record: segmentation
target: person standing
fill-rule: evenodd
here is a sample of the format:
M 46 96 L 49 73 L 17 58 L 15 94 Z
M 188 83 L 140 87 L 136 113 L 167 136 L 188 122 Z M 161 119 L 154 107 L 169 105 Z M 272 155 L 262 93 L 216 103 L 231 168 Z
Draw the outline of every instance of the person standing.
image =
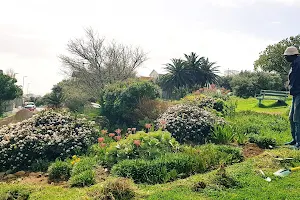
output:
M 300 148 L 300 58 L 298 49 L 294 46 L 290 46 L 285 50 L 284 55 L 286 61 L 290 63 L 291 67 L 288 78 L 289 78 L 289 82 L 290 96 L 291 94 L 293 98 L 292 100 L 292 104 L 289 116 L 290 124 L 291 128 L 291 132 L 293 140 L 290 142 L 286 143 L 286 145 L 295 145 L 296 148 Z

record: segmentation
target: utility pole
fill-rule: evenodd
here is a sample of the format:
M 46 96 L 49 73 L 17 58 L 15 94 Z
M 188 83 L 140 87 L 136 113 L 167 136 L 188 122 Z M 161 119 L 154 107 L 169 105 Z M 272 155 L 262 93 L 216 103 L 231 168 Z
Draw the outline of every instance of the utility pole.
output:
M 29 93 L 29 87 L 30 83 L 28 83 L 27 88 L 27 96 Z
M 23 76 L 23 82 L 22 86 L 23 94 L 24 96 L 25 90 L 24 86 L 25 80 L 25 78 L 28 76 Z

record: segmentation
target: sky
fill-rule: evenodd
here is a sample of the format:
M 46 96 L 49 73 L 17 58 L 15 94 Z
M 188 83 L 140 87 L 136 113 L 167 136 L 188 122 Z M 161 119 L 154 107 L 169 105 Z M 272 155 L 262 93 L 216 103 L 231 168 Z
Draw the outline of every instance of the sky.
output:
M 168 63 L 171 58 L 180 58 L 185 53 L 196 52 L 198 55 L 208 57 L 210 61 L 215 61 L 220 67 L 221 72 L 228 69 L 235 70 L 252 70 L 254 62 L 267 45 L 275 43 L 287 37 L 299 34 L 298 18 L 300 5 L 300 0 L 125 0 L 8 0 L 10 1 L 1 0 L 0 13 L 0 70 L 13 69 L 17 74 L 18 84 L 22 86 L 24 78 L 24 92 L 42 95 L 51 91 L 52 86 L 67 77 L 62 72 L 63 67 L 58 58 L 59 54 L 66 54 L 66 45 L 70 39 L 83 37 L 85 28 L 91 27 L 107 40 L 115 40 L 123 44 L 141 47 L 148 55 L 148 59 L 138 71 L 139 75 L 147 76 L 154 69 L 160 73 L 164 73 L 164 64 Z

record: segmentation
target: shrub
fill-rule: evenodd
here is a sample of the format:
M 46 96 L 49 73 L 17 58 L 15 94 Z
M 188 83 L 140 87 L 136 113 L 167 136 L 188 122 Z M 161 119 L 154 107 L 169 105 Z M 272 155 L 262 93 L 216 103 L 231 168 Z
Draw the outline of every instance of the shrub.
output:
M 238 163 L 244 160 L 241 150 L 238 148 L 233 147 L 225 145 L 219 145 L 207 144 L 209 145 L 204 145 L 192 147 L 190 146 L 186 146 L 181 150 L 185 153 L 194 157 L 198 157 L 202 159 L 204 164 L 205 164 L 205 169 L 209 169 L 213 168 L 221 163 L 229 164 Z
M 69 182 L 72 187 L 77 186 L 75 187 L 80 187 L 89 186 L 95 184 L 96 180 L 95 179 L 95 172 L 92 170 L 87 170 L 85 171 L 84 171 L 71 177 L 69 181 Z
M 135 195 L 136 195 L 135 190 L 136 189 L 132 180 L 124 178 L 118 178 L 120 177 L 116 178 L 111 178 L 104 182 L 105 183 L 101 186 L 95 186 L 88 191 L 88 196 L 96 200 L 102 199 L 103 200 L 111 199 L 120 200 L 129 200 L 134 199 Z
M 246 98 L 256 95 L 254 94 L 259 94 L 261 89 L 268 90 L 280 90 L 284 88 L 282 84 L 282 78 L 277 74 L 265 72 L 257 72 L 243 71 L 237 75 L 233 76 L 231 81 L 230 84 L 232 88 L 235 95 L 241 97 Z
M 170 102 L 169 104 L 168 102 L 156 99 L 154 99 L 143 98 L 137 105 L 136 109 L 134 111 L 134 116 L 138 117 L 136 118 L 138 119 L 142 119 L 142 121 L 147 121 L 147 123 L 151 123 L 155 121 L 159 116 L 160 115 L 166 111 L 169 106 Z M 144 123 L 140 124 L 142 125 L 141 128 L 146 124 Z
M 214 143 L 221 144 L 226 144 L 231 143 L 234 139 L 235 134 L 231 126 L 229 125 L 225 125 L 221 126 L 218 126 L 214 127 L 214 131 L 212 136 L 212 140 Z
M 213 110 L 214 109 L 219 112 L 223 112 L 223 111 L 225 107 L 225 102 L 221 99 L 217 99 L 214 104 L 213 106 Z
M 34 160 L 41 159 L 51 161 L 61 157 L 63 159 L 71 156 L 75 154 L 81 154 L 87 151 L 88 148 L 97 137 L 97 133 L 93 129 L 92 124 L 83 119 L 76 119 L 69 114 L 71 113 L 59 113 L 51 111 L 44 111 L 27 120 L 1 128 L 0 131 L 0 171 L 4 171 L 8 169 L 15 170 L 29 168 L 34 162 Z
M 136 160 L 125 160 L 115 165 L 112 169 L 112 174 L 119 176 L 128 178 L 132 178 L 136 183 L 147 183 L 151 184 L 162 183 L 172 180 L 176 178 L 180 175 L 185 177 L 193 173 L 203 170 L 203 164 L 200 160 L 186 154 L 177 153 L 175 154 L 167 154 L 158 159 L 152 160 L 144 160 L 140 159 Z
M 120 82 L 107 86 L 104 90 L 100 101 L 101 103 L 101 114 L 107 117 L 112 124 L 116 124 L 121 125 L 124 123 L 128 125 L 128 126 L 137 125 L 139 120 L 136 115 L 135 110 L 142 99 L 147 100 L 153 100 L 160 96 L 160 90 L 158 86 L 151 82 L 145 81 L 130 80 L 125 82 Z
M 190 104 L 198 106 L 200 108 L 205 109 L 209 109 L 207 110 L 213 109 L 219 112 L 224 112 L 224 110 L 226 107 L 226 102 L 221 99 L 215 99 L 212 97 L 206 96 L 202 94 L 198 94 L 196 91 L 195 93 L 188 95 L 182 99 L 182 102 L 185 104 Z
M 66 162 L 64 162 L 59 160 L 51 164 L 48 170 L 49 175 L 48 178 L 49 182 L 53 182 L 66 181 L 69 179 L 71 174 L 72 166 L 70 163 Z
M 97 159 L 96 157 L 90 158 L 92 157 L 85 157 L 81 159 L 80 160 L 80 161 L 75 163 L 71 172 L 71 177 L 69 181 L 71 186 L 76 186 L 80 187 L 89 186 L 95 184 L 96 180 L 95 175 L 95 169 L 97 165 Z
M 255 135 L 254 134 L 249 137 L 249 142 L 257 144 L 260 148 L 264 148 L 267 149 L 272 148 L 276 146 L 276 139 L 265 136 Z
M 183 178 L 195 173 L 204 172 L 208 170 L 212 169 L 222 163 L 230 164 L 242 161 L 243 157 L 239 149 L 227 146 L 206 145 L 195 148 L 189 147 L 184 147 L 183 152 L 179 153 L 169 153 L 164 155 L 157 159 L 153 160 L 145 160 L 141 159 L 133 160 L 125 160 L 115 165 L 112 169 L 112 174 L 119 176 L 128 178 L 132 178 L 136 183 L 150 183 L 148 184 L 164 183 L 173 180 L 177 178 Z
M 88 170 L 93 170 L 95 167 L 97 163 L 96 162 L 96 158 L 85 157 L 85 158 L 80 159 L 80 161 L 74 164 L 71 174 L 73 176 L 79 175 L 81 173 Z
M 216 85 L 213 84 L 208 87 L 198 89 L 200 90 L 195 91 L 195 94 L 203 94 L 203 95 L 218 99 L 228 100 L 229 96 L 229 93 L 230 91 L 224 88 L 217 88 Z
M 131 180 L 124 178 L 118 178 L 114 179 L 111 179 L 109 180 L 104 184 L 103 191 L 104 194 L 112 194 L 115 200 L 130 200 L 134 198 L 135 197 L 134 186 L 133 188 L 133 183 Z
M 179 145 L 174 138 L 172 138 L 170 133 L 161 131 L 154 132 L 147 133 L 139 132 L 135 134 L 131 134 L 125 139 L 118 142 L 111 143 L 106 152 L 106 161 L 108 166 L 111 166 L 116 163 L 125 159 L 135 159 L 140 158 L 149 159 L 153 159 L 168 152 L 172 152 L 176 151 L 179 147 Z
M 14 187 L 14 188 L 9 190 L 9 192 L 8 190 L 4 196 L 0 195 L 0 200 L 28 200 L 30 196 L 31 192 L 31 191 L 22 187 Z
M 29 168 L 32 171 L 39 172 L 43 172 L 47 171 L 51 163 L 47 160 L 41 159 L 36 159 L 38 160 L 34 160 Z
M 209 112 L 199 108 L 200 107 L 189 105 L 178 105 L 169 108 L 158 120 L 157 119 L 158 123 L 164 122 L 167 130 L 171 133 L 174 138 L 181 143 L 190 142 L 198 144 L 204 144 L 211 135 L 214 122 L 218 124 L 222 122 L 222 120 L 216 117 Z

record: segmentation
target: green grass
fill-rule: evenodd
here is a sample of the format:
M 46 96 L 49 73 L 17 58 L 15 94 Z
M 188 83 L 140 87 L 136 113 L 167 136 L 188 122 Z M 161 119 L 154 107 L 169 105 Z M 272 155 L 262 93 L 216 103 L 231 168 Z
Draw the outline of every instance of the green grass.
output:
M 270 150 L 259 156 L 245 161 L 245 162 L 233 165 L 226 168 L 226 173 L 236 179 L 240 183 L 241 187 L 237 188 L 222 189 L 217 187 L 212 181 L 216 175 L 216 170 L 205 174 L 198 174 L 188 178 L 165 184 L 149 185 L 137 185 L 138 187 L 137 191 L 138 195 L 137 199 L 159 200 L 164 199 L 183 200 L 222 199 L 226 200 L 233 199 L 249 199 L 253 200 L 270 199 L 287 199 L 291 200 L 295 199 L 299 199 L 299 193 L 298 189 L 300 185 L 299 179 L 300 171 L 293 172 L 291 175 L 284 178 L 277 178 L 273 176 L 273 173 L 284 166 L 274 159 L 276 157 L 294 157 L 296 161 L 291 165 L 296 166 L 300 166 L 300 151 L 291 150 L 286 148 L 281 148 L 274 150 Z M 89 199 L 87 192 L 90 188 L 64 188 L 60 186 L 19 185 L 15 184 L 0 184 L 0 196 L 4 194 L 9 190 L 20 187 L 31 191 L 30 199 L 51 200 L 49 199 L 66 200 Z M 207 188 L 199 192 L 194 192 L 191 186 L 200 181 L 207 183 Z M 272 181 L 269 183 L 262 178 L 258 172 L 261 168 L 267 175 L 271 177 Z M 93 187 L 97 187 L 100 185 L 92 186 Z
M 145 186 L 142 190 L 151 192 L 146 199 L 156 200 L 163 199 L 222 199 L 226 200 L 231 199 L 249 199 L 253 200 L 272 199 L 276 200 L 279 199 L 299 199 L 299 193 L 298 189 L 300 186 L 299 178 L 300 172 L 293 172 L 290 176 L 283 178 L 274 177 L 272 174 L 283 166 L 275 161 L 274 156 L 291 156 L 296 157 L 299 162 L 300 151 L 296 151 L 283 148 L 276 150 L 268 151 L 260 156 L 250 159 L 242 163 L 231 166 L 226 169 L 226 173 L 236 179 L 241 184 L 241 188 L 237 188 L 223 189 L 219 188 L 212 183 L 213 178 L 217 175 L 215 171 L 205 174 L 200 174 L 168 184 L 158 185 L 149 187 Z M 193 192 L 191 189 L 194 183 L 199 181 L 203 181 L 208 185 L 207 188 L 200 192 Z M 269 183 L 262 178 L 258 172 L 259 169 L 263 169 L 266 174 L 271 177 L 272 181 Z M 300 163 L 296 161 L 295 165 L 300 165 Z
M 83 199 L 82 197 L 86 196 L 86 188 L 79 188 L 81 189 L 73 188 L 63 188 L 62 186 L 40 185 L 33 185 L 25 184 L 27 185 L 21 184 L 11 184 L 13 183 L 8 184 L 0 183 L 0 199 L 2 200 L 1 197 L 6 194 L 9 190 L 18 189 L 28 190 L 31 192 L 30 197 L 30 199 L 37 200 L 54 200 L 52 199 L 59 200 L 79 200 Z
M 286 114 L 292 101 L 291 97 L 288 98 L 286 102 L 287 104 L 286 106 L 280 105 L 278 105 L 276 100 L 263 100 L 262 102 L 262 106 L 259 106 L 258 104 L 258 100 L 254 98 L 243 99 L 241 98 L 234 97 L 231 99 L 239 101 L 238 102 L 237 111 L 244 111 L 251 110 L 251 111 L 267 113 L 274 114 Z
M 270 137 L 276 139 L 277 143 L 281 145 L 290 140 L 291 140 L 290 128 L 289 121 L 287 116 L 277 115 L 272 115 L 264 113 L 259 113 L 251 111 L 241 111 L 237 113 L 234 117 L 226 119 L 228 121 L 234 123 L 234 124 L 237 128 L 236 132 L 243 133 L 248 132 L 261 135 L 261 136 L 265 136 Z

